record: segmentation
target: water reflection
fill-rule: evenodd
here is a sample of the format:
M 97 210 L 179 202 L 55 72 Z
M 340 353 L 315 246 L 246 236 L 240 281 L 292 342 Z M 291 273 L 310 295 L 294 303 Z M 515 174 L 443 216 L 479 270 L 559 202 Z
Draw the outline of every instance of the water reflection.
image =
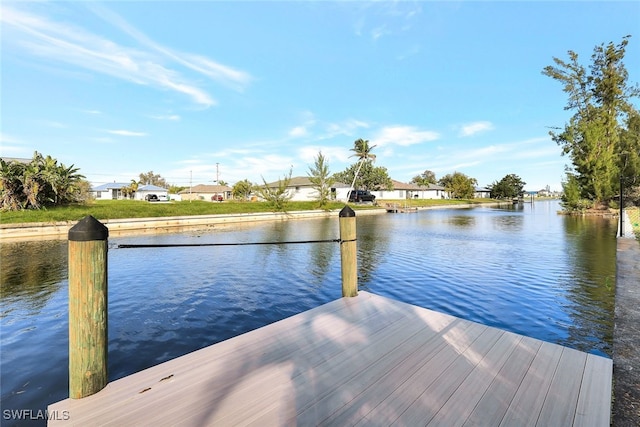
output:
M 493 217 L 493 226 L 497 229 L 507 231 L 520 231 L 523 229 L 523 225 L 524 217 L 521 215 L 502 215 Z
M 309 261 L 307 265 L 307 270 L 317 279 L 317 283 L 321 283 L 331 269 L 334 258 L 337 252 L 336 247 L 337 243 L 321 243 L 319 244 L 310 244 L 308 248 L 309 254 Z M 335 220 L 327 218 L 316 222 L 316 227 L 313 227 L 308 236 L 309 240 L 324 240 L 332 237 L 339 238 L 339 232 L 336 227 Z
M 35 314 L 45 307 L 53 294 L 59 291 L 67 274 L 67 242 L 62 241 L 44 241 L 40 242 L 29 242 L 9 243 L 0 245 L 0 258 L 1 262 L 0 275 L 0 300 L 5 304 L 10 304 L 14 301 L 18 302 L 21 307 Z M 0 316 L 8 314 L 3 309 Z
M 388 258 L 387 254 L 390 237 L 390 233 L 398 232 L 389 228 L 388 216 L 383 216 L 376 215 L 367 217 L 365 221 L 361 220 L 357 221 L 357 248 L 358 278 L 358 284 L 360 289 L 369 290 L 368 285 L 372 279 L 372 273 L 378 269 L 381 263 L 385 262 Z
M 570 312 L 571 321 L 568 327 L 569 333 L 567 339 L 563 344 L 580 343 L 572 345 L 581 351 L 590 351 L 592 337 L 599 334 L 604 334 L 603 339 L 607 342 L 613 342 L 613 328 L 600 329 L 599 325 L 610 323 L 615 304 L 615 279 L 616 269 L 615 262 L 611 262 L 611 254 L 616 252 L 616 239 L 611 237 L 616 235 L 617 224 L 612 220 L 596 217 L 563 217 L 563 222 L 567 237 L 567 252 L 573 260 L 571 264 L 570 283 L 567 289 L 567 299 L 573 303 Z
M 456 215 L 451 217 L 448 221 L 450 224 L 461 227 L 473 227 L 476 223 L 476 219 L 474 216 L 470 215 Z

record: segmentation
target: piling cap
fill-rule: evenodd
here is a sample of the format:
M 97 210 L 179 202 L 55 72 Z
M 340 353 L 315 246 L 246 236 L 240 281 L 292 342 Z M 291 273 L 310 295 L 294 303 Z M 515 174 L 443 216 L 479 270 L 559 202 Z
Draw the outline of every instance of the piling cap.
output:
M 354 217 L 356 216 L 354 211 L 353 210 L 353 209 L 348 206 L 345 205 L 339 213 L 339 217 L 341 218 L 346 217 Z
M 92 241 L 107 240 L 108 236 L 108 228 L 89 214 L 81 220 L 68 231 L 68 241 Z

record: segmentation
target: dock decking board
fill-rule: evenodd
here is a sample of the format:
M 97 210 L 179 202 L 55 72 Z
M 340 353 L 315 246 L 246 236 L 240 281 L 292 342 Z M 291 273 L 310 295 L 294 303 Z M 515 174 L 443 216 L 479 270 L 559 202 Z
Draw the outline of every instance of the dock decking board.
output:
M 67 399 L 49 406 L 49 411 L 68 411 L 70 420 L 50 420 L 48 425 L 274 425 L 391 425 L 486 426 L 563 425 L 608 426 L 610 419 L 612 360 L 492 328 L 361 291 L 356 298 L 344 298 L 114 381 L 97 394 L 78 400 Z

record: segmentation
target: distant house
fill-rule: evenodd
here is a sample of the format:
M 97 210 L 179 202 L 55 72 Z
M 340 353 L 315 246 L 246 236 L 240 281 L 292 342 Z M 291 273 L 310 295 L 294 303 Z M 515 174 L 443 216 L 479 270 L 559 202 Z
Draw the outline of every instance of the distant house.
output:
M 206 185 L 200 184 L 181 191 L 178 193 L 183 201 L 188 200 L 199 200 L 212 201 L 217 200 L 220 195 L 224 201 L 232 198 L 232 188 L 225 185 Z
M 396 180 L 392 180 L 393 186 L 393 190 L 381 190 L 371 191 L 371 193 L 375 195 L 377 200 L 394 200 L 417 199 L 448 199 L 449 196 L 444 187 L 432 184 L 428 186 L 422 186 L 412 183 L 404 183 Z
M 120 183 L 115 182 L 104 184 L 91 188 L 90 192 L 96 200 L 120 200 L 130 198 L 137 200 L 145 200 L 145 197 L 149 194 L 156 194 L 160 200 L 168 200 L 168 190 L 159 186 L 149 185 L 139 186 L 136 192 L 135 192 L 130 196 L 126 196 L 123 189 L 131 186 L 131 183 Z
M 491 190 L 483 187 L 483 188 L 476 187 L 475 189 L 474 196 L 476 198 L 490 198 L 491 196 Z
M 0 157 L 1 160 L 8 164 L 11 163 L 15 163 L 30 164 L 33 160 L 29 158 L 24 158 L 4 157 Z
M 143 186 L 139 186 L 135 193 L 134 199 L 139 200 L 146 200 L 146 196 L 151 194 L 155 194 L 159 200 L 169 200 L 168 189 L 161 187 L 153 185 L 145 185 Z
M 306 201 L 317 200 L 319 196 L 316 190 L 308 177 L 292 177 L 289 182 L 287 189 L 288 195 L 290 195 L 292 201 Z M 330 187 L 330 199 L 335 200 L 341 200 L 346 201 L 348 197 L 349 186 L 343 183 L 337 182 Z M 278 188 L 280 184 L 280 180 L 265 184 L 270 188 Z
M 90 191 L 93 197 L 97 200 L 116 200 L 125 199 L 124 193 L 122 191 L 123 188 L 128 187 L 131 183 L 120 183 L 115 182 L 103 184 L 95 187 L 92 187 Z

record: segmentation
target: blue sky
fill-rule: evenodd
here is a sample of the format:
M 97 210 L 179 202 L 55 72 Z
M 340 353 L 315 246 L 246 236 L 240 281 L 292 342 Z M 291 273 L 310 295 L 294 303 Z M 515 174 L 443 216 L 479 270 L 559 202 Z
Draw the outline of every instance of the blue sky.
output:
M 385 2 L 264 2 L 171 1 L 107 2 L 1 2 L 1 156 L 30 158 L 35 150 L 78 168 L 92 183 L 127 182 L 152 169 L 174 185 L 212 184 L 217 178 L 232 184 L 245 178 L 259 183 L 284 177 L 292 167 L 294 176 L 305 176 L 319 150 L 328 158 L 331 172 L 340 172 L 355 161 L 349 150 L 357 137 L 370 140 L 379 165 L 387 168 L 391 178 L 405 182 L 429 168 L 439 177 L 457 170 L 477 179 L 480 186 L 488 185 L 510 173 L 518 174 L 532 191 L 548 186 L 558 191 L 568 160 L 548 135 L 549 126 L 563 126 L 570 115 L 561 85 L 540 73 L 555 57 L 566 59 L 568 49 L 577 52 L 586 67 L 596 44 L 621 41 L 623 36 L 632 34 L 625 60 L 631 83 L 640 81 L 640 2 Z

